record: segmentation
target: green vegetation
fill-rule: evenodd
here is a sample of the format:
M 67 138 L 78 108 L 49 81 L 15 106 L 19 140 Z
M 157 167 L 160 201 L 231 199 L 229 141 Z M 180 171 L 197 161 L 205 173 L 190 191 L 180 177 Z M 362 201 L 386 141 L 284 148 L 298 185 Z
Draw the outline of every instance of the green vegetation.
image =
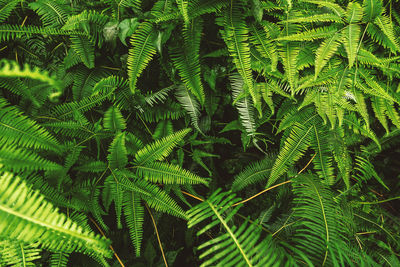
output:
M 375 266 L 400 266 L 400 113 L 400 3 L 395 0 L 320 1 L 316 0 L 91 0 L 0 0 L 0 266 Z

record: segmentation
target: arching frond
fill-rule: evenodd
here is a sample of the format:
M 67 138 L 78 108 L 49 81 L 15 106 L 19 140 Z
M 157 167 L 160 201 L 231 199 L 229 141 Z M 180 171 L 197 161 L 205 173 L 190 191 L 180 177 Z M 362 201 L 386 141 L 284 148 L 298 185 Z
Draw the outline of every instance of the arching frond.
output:
M 7 170 L 17 171 L 26 170 L 61 170 L 62 168 L 61 166 L 55 163 L 41 157 L 33 152 L 26 150 L 19 149 L 14 147 L 6 146 L 2 145 L 0 148 L 0 166 Z
M 0 63 L 0 77 L 15 78 L 28 78 L 42 82 L 47 84 L 59 92 L 61 91 L 62 83 L 59 82 L 56 77 L 50 75 L 48 71 L 42 70 L 36 67 L 33 69 L 26 63 L 22 69 L 17 63 L 13 61 L 1 60 Z
M 306 151 L 310 144 L 311 133 L 313 128 L 296 123 L 292 128 L 292 129 L 285 141 L 272 168 L 270 176 L 267 183 L 267 187 L 271 185 L 284 173 L 288 170 L 289 166 L 296 162 Z
M 252 75 L 251 73 L 250 54 L 250 50 L 248 36 L 248 28 L 243 20 L 242 11 L 243 7 L 241 1 L 236 1 L 231 0 L 230 5 L 226 10 L 224 17 L 224 39 L 234 63 L 239 73 L 242 77 L 246 86 L 246 91 L 251 95 L 254 105 L 258 110 L 261 115 L 260 100 L 257 93 L 254 88 Z
M 201 80 L 201 73 L 199 57 L 200 39 L 202 31 L 202 21 L 198 19 L 191 22 L 190 27 L 189 25 L 183 26 L 182 31 L 184 42 L 183 47 L 179 46 L 172 50 L 172 54 L 171 57 L 176 67 L 179 71 L 179 75 L 180 75 L 187 88 L 194 94 L 199 101 L 202 106 L 204 103 L 205 97 Z
M 250 164 L 242 171 L 236 176 L 231 188 L 235 191 L 241 190 L 250 185 L 258 182 L 267 180 L 269 178 L 272 167 L 276 158 L 276 155 L 268 155 L 265 159 Z
M 193 127 L 201 133 L 202 133 L 202 129 L 201 131 L 199 124 L 200 110 L 200 105 L 193 95 L 184 84 L 180 86 L 178 86 L 175 92 L 175 95 L 178 101 L 189 115 L 190 116 Z
M 240 205 L 231 209 L 230 207 L 239 200 L 235 195 L 230 192 L 221 192 L 220 188 L 212 194 L 208 199 L 194 207 L 187 212 L 189 218 L 188 225 L 189 228 L 200 224 L 206 222 L 206 225 L 201 227 L 197 234 L 200 235 L 211 229 L 216 228 L 221 229 L 221 233 L 216 237 L 200 245 L 197 249 L 206 249 L 198 258 L 206 260 L 199 266 L 270 266 L 281 263 L 283 259 L 282 252 L 274 246 L 270 235 L 265 238 L 261 238 L 261 230 L 257 224 L 251 223 L 247 220 L 239 226 L 232 225 L 231 221 L 233 216 L 238 212 Z
M 43 25 L 46 27 L 59 27 L 64 25 L 68 19 L 68 18 L 71 13 L 69 5 L 60 1 L 43 0 L 39 0 L 28 4 L 30 5 L 28 6 L 37 13 L 41 17 Z
M 31 190 L 18 178 L 9 173 L 3 173 L 0 179 L 0 222 L 0 229 L 1 235 L 8 238 L 30 243 L 38 242 L 45 248 L 56 250 L 63 250 L 66 252 L 71 252 L 76 251 L 88 254 L 97 254 L 107 256 L 111 256 L 111 252 L 108 247 L 110 242 L 84 229 L 73 221 L 53 208 L 52 204 L 44 200 L 40 194 Z
M 130 88 L 133 94 L 136 92 L 136 87 L 137 79 L 145 68 L 156 52 L 156 49 L 153 44 L 152 40 L 153 28 L 152 23 L 144 22 L 140 24 L 135 32 L 132 36 L 130 40 L 132 47 L 129 51 L 128 61 L 127 61 L 129 81 L 130 81 Z
M 255 119 L 253 102 L 250 98 L 246 96 L 245 89 L 244 90 L 245 85 L 242 77 L 237 74 L 233 74 L 230 78 L 231 80 L 232 94 L 236 107 L 238 111 L 241 123 L 245 129 L 248 135 L 254 135 L 256 131 Z
M 162 162 L 152 162 L 142 165 L 136 166 L 137 175 L 145 179 L 154 183 L 169 184 L 208 184 L 208 180 L 197 175 L 182 168 L 177 165 L 170 164 Z
M 125 146 L 125 132 L 124 134 L 123 132 L 116 135 L 109 148 L 109 153 L 107 157 L 108 161 L 110 165 L 110 168 L 114 169 L 116 168 L 120 169 L 124 168 L 127 163 L 128 160 L 127 155 L 127 150 Z
M 0 133 L 1 135 L 0 140 L 2 144 L 17 145 L 29 148 L 48 149 L 52 150 L 56 152 L 61 152 L 62 147 L 59 143 L 46 129 L 42 127 L 33 120 L 26 116 L 15 107 L 10 105 L 5 100 L 0 98 Z
M 12 0 L 10 1 L 6 0 L 1 0 L 0 3 L 0 23 L 2 23 L 6 20 L 17 5 L 19 1 L 20 0 Z
M 23 242 L 8 240 L 8 239 L 0 241 L 0 264 L 7 266 L 35 266 L 34 261 L 41 258 L 40 254 L 41 250 L 37 244 L 24 244 Z
M 299 175 L 294 181 L 293 190 L 295 194 L 295 203 L 297 204 L 294 215 L 299 219 L 296 229 L 295 239 L 297 244 L 297 248 L 305 253 L 312 260 L 314 264 L 321 266 L 332 266 L 332 261 L 336 261 L 345 255 L 349 253 L 349 249 L 346 244 L 346 240 L 342 234 L 343 230 L 341 223 L 342 220 L 341 215 L 338 211 L 337 205 L 333 200 L 332 192 L 325 186 L 319 182 L 313 177 L 309 175 Z M 335 253 L 329 253 L 329 250 L 333 250 Z
M 162 160 L 166 157 L 171 153 L 173 148 L 192 130 L 190 129 L 183 129 L 159 140 L 155 140 L 154 142 L 147 145 L 143 148 L 138 151 L 135 155 L 136 163 L 138 165 L 143 165 L 147 162 L 150 162 L 158 160 Z

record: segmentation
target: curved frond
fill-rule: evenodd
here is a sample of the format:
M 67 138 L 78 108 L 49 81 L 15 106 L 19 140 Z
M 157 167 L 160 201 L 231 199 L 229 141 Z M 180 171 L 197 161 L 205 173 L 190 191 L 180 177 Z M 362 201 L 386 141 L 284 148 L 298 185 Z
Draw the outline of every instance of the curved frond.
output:
M 150 162 L 158 160 L 162 160 L 168 156 L 172 151 L 172 150 L 184 137 L 186 135 L 192 130 L 190 129 L 183 129 L 161 139 L 155 140 L 154 142 L 147 145 L 143 148 L 138 151 L 135 155 L 136 163 L 137 165 L 141 165 L 143 166 L 146 162 Z
M 19 1 L 20 0 L 10 0 L 12 1 L 6 0 L 1 0 L 0 3 L 0 23 L 2 23 L 6 20 L 17 5 Z
M 37 192 L 31 190 L 18 178 L 9 173 L 3 173 L 0 179 L 0 235 L 8 238 L 30 243 L 38 242 L 44 247 L 53 250 L 62 250 L 66 252 L 71 252 L 76 251 L 91 255 L 95 254 L 107 256 L 111 256 L 111 252 L 109 249 L 109 241 L 96 235 L 92 232 L 83 229 L 73 221 L 53 208 L 52 204 L 44 200 L 44 197 Z
M 268 179 L 270 175 L 276 156 L 277 155 L 268 155 L 265 159 L 250 164 L 242 171 L 236 176 L 231 188 L 235 191 L 241 190 L 250 185 Z
M 231 209 L 231 206 L 240 200 L 234 196 L 231 192 L 225 192 L 221 193 L 219 189 L 212 194 L 208 199 L 194 207 L 187 212 L 189 218 L 188 225 L 189 228 L 196 226 L 209 220 L 197 233 L 198 236 L 213 228 L 219 228 L 222 232 L 216 237 L 200 245 L 197 249 L 205 249 L 199 257 L 206 260 L 199 266 L 266 266 L 279 265 L 283 259 L 281 252 L 275 247 L 271 237 L 261 238 L 261 230 L 257 224 L 251 223 L 247 220 L 239 226 L 232 225 L 231 221 L 233 216 L 238 212 L 240 205 Z
M 130 84 L 130 88 L 133 94 L 136 92 L 136 87 L 137 79 L 145 68 L 156 52 L 156 49 L 153 44 L 152 39 L 153 29 L 153 25 L 147 22 L 142 22 L 144 23 L 140 24 L 135 32 L 132 36 L 130 40 L 132 47 L 129 51 L 127 64 L 128 68 L 128 73 Z
M 313 127 L 309 127 L 302 125 L 296 122 L 291 131 L 285 141 L 272 168 L 270 176 L 267 183 L 267 187 L 271 185 L 284 173 L 288 170 L 289 166 L 296 162 L 305 152 L 310 144 L 311 131 L 313 130 Z
M 154 183 L 169 184 L 203 184 L 207 185 L 208 183 L 207 179 L 201 177 L 182 168 L 177 165 L 175 165 L 163 162 L 151 162 L 144 165 L 136 166 L 137 175 L 145 179 Z
M 171 57 L 174 64 L 179 71 L 179 75 L 180 75 L 187 88 L 194 94 L 199 101 L 202 106 L 205 100 L 205 97 L 201 80 L 201 73 L 199 57 L 200 39 L 202 31 L 202 21 L 198 19 L 193 21 L 192 21 L 190 25 L 183 26 L 182 33 L 184 42 L 183 46 L 176 47 L 174 50 L 173 48 Z
M 62 147 L 56 139 L 44 128 L 39 125 L 33 120 L 24 115 L 14 106 L 10 106 L 5 100 L 0 98 L 0 140 L 2 144 L 17 145 L 29 148 L 48 149 L 58 152 L 62 151 Z
M 125 146 L 125 133 L 120 133 L 115 136 L 115 137 L 110 146 L 108 151 L 109 153 L 107 157 L 111 169 L 115 169 L 116 168 L 120 169 L 124 168 L 128 161 L 127 154 L 127 150 Z

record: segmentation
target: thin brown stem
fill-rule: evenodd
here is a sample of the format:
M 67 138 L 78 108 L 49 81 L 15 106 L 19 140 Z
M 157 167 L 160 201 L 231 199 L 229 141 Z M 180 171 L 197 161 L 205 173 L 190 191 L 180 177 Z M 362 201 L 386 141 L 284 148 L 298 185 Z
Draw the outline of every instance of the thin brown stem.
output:
M 157 238 L 162 255 L 164 262 L 166 267 L 168 267 L 168 263 L 167 263 L 166 259 L 161 242 L 158 231 L 156 224 L 156 223 L 152 214 L 147 204 L 145 202 L 145 206 L 151 217 L 153 223 Z
M 270 190 L 280 186 L 291 182 L 291 180 L 289 180 L 284 182 L 283 182 L 270 187 L 265 189 L 258 193 L 252 196 L 251 197 L 244 200 L 236 203 L 232 205 L 232 207 L 246 202 L 266 192 Z

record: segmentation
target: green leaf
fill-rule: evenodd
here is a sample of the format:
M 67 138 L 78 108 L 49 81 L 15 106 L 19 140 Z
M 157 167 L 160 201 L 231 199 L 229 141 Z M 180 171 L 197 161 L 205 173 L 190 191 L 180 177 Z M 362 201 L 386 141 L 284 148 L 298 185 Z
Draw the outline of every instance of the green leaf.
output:
M 334 34 L 329 38 L 322 42 L 316 52 L 315 67 L 315 80 L 322 69 L 328 62 L 335 53 L 337 50 L 339 46 L 342 39 L 342 34 L 341 36 L 340 32 L 337 32 Z
M 348 56 L 349 64 L 349 68 L 352 68 L 353 65 L 357 55 L 357 51 L 359 43 L 360 33 L 360 26 L 356 24 L 350 24 L 344 29 L 343 34 L 343 44 L 346 50 Z
M 147 22 L 142 22 L 138 27 L 134 34 L 132 36 L 130 40 L 132 47 L 129 51 L 127 63 L 128 69 L 128 75 L 130 83 L 130 88 L 132 93 L 136 93 L 136 85 L 138 77 L 139 77 L 156 52 L 156 50 L 153 44 L 152 35 L 154 31 L 152 24 Z
M 121 133 L 117 134 L 111 144 L 108 151 L 109 153 L 107 157 L 111 169 L 115 169 L 116 168 L 120 169 L 124 168 L 127 163 L 128 160 L 127 155 L 127 150 L 125 146 L 125 133 Z
M 184 136 L 188 134 L 192 129 L 183 129 L 161 139 L 155 140 L 154 142 L 147 145 L 143 148 L 138 151 L 135 155 L 136 165 L 143 165 L 147 162 L 152 162 L 158 160 L 162 160 L 166 158 L 172 151 L 172 150 L 179 142 L 183 140 Z
M 293 165 L 305 152 L 308 148 L 310 143 L 311 132 L 313 129 L 313 127 L 306 127 L 297 123 L 293 126 L 289 135 L 286 139 L 283 146 L 280 151 L 276 160 L 272 168 L 270 176 L 267 183 L 267 187 L 273 184 L 282 174 L 288 170 L 289 166 Z
M 109 245 L 109 241 L 97 235 L 90 231 L 85 230 L 75 222 L 54 208 L 52 204 L 45 200 L 43 196 L 36 191 L 32 191 L 28 186 L 17 177 L 9 173 L 3 173 L 0 178 L 0 235 L 9 239 L 14 239 L 22 242 L 33 243 L 37 242 L 46 248 L 53 250 L 61 250 L 67 252 L 81 252 L 90 255 L 95 254 L 108 257 L 112 255 Z
M 123 116 L 118 108 L 114 106 L 111 106 L 106 112 L 104 116 L 104 128 L 111 131 L 116 132 L 123 130 L 126 128 L 126 123 L 123 117 Z

